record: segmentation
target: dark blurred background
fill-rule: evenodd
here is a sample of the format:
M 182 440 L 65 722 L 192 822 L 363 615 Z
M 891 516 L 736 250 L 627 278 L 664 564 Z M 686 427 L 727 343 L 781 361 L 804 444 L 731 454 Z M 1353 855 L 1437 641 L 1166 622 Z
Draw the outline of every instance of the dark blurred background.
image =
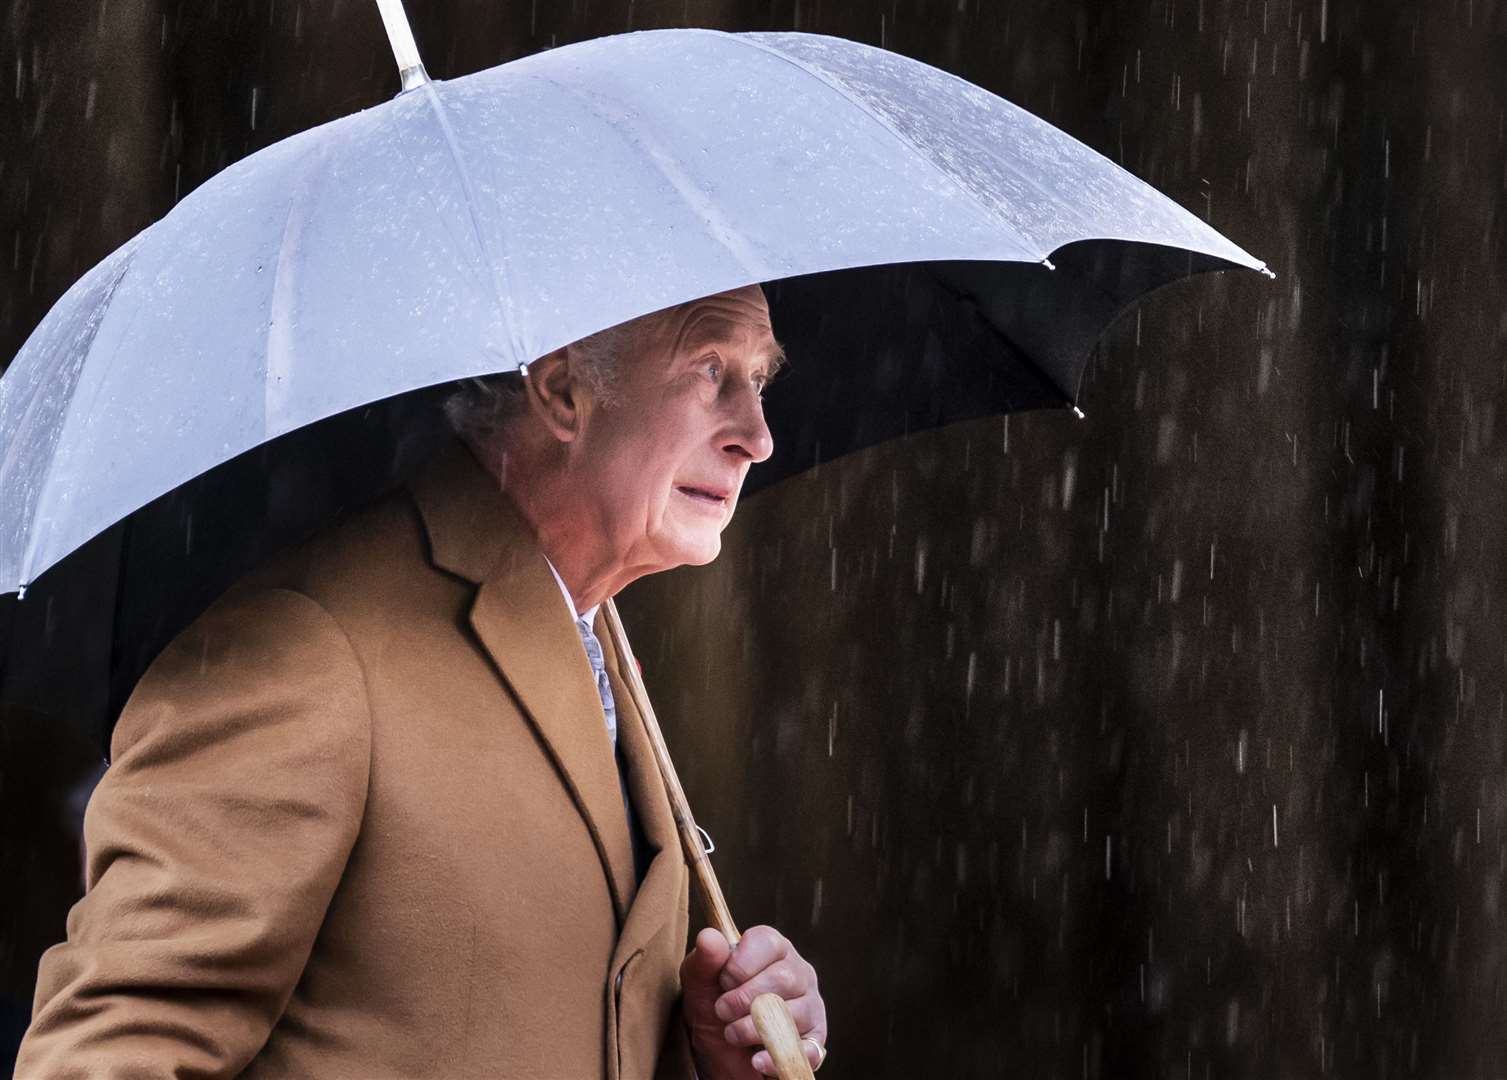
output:
M 751 498 L 739 512 L 718 564 L 641 581 L 622 606 L 739 920 L 779 924 L 820 967 L 833 1027 L 828 1075 L 1088 1077 L 1507 1076 L 1503 870 L 1507 867 L 1507 264 L 1507 1 L 1165 0 L 1079 4 L 1039 1 L 410 0 L 410 14 L 431 75 L 454 77 L 558 44 L 625 30 L 684 25 L 825 32 L 890 48 L 955 72 L 1049 119 L 1205 217 L 1279 273 L 1193 279 L 1151 298 L 1105 335 L 1082 394 L 1087 420 L 1045 412 L 973 422 L 851 455 Z M 10 0 L 0 17 L 0 353 L 10 358 L 51 304 L 86 269 L 228 163 L 289 134 L 392 97 L 398 78 L 369 0 Z M 77 887 L 77 805 L 99 765 L 98 733 L 47 698 L 48 680 L 87 679 L 62 641 L 45 663 L 8 664 L 0 691 L 1 1044 L 20 1035 L 40 951 L 58 938 Z M 31 635 L 55 613 L 21 616 L 5 598 L 0 625 Z

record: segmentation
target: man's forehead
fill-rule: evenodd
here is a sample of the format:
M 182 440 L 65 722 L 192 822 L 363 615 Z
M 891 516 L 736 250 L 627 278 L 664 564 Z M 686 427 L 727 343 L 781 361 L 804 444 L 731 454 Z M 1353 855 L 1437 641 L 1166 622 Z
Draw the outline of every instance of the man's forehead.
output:
M 783 351 L 774 339 L 767 308 L 761 291 L 751 296 L 741 291 L 734 294 L 721 294 L 691 302 L 675 312 L 672 322 L 676 343 L 682 350 L 752 338 L 750 344 L 777 362 Z
M 738 319 L 722 313 L 702 311 L 691 315 L 682 326 L 679 336 L 682 343 L 691 346 L 725 341 L 751 335 L 757 338 L 773 337 L 767 320 Z

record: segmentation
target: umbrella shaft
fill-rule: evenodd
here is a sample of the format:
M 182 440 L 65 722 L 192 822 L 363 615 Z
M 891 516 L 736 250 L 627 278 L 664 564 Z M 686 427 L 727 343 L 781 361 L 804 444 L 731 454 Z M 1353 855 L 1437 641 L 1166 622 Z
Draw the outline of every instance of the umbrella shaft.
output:
M 669 799 L 684 852 L 705 907 L 716 927 L 735 948 L 741 938 L 693 817 L 628 642 L 613 601 L 609 598 L 602 608 L 623 675 L 642 718 Z M 815 1080 L 787 1003 L 776 994 L 765 993 L 754 1001 L 752 1012 L 758 1034 L 774 1062 L 780 1080 Z
M 692 869 L 701 895 L 716 926 L 735 945 L 740 936 L 719 882 L 712 867 L 644 685 L 613 600 L 608 599 L 602 610 L 618 657 L 619 665 L 645 726 L 660 775 L 665 787 L 687 862 Z
M 403 90 L 407 91 L 428 81 L 428 77 L 421 60 L 402 0 L 375 0 L 399 70 Z
M 677 816 L 677 826 L 686 859 L 692 870 L 701 898 L 714 926 L 727 938 L 730 944 L 735 947 L 741 938 L 741 934 L 733 918 L 728 904 L 694 822 L 689 817 L 681 818 Z

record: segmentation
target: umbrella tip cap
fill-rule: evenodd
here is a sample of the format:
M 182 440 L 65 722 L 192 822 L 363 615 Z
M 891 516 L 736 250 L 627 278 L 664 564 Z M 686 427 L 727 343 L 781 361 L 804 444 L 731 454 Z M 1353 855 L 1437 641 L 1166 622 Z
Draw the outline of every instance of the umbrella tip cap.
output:
M 1041 259 L 1041 263 L 1048 271 L 1055 271 L 1056 268 L 1053 262 L 1048 258 Z
M 421 87 L 430 82 L 427 72 L 421 62 L 413 66 L 405 68 L 400 71 L 401 88 L 400 93 L 405 93 Z
M 1086 418 L 1086 415 L 1080 407 L 1073 403 L 1070 407 L 1076 419 L 1082 420 Z
M 1270 269 L 1270 268 L 1263 264 L 1259 269 L 1259 271 L 1271 280 L 1275 280 L 1277 277 L 1276 273 Z

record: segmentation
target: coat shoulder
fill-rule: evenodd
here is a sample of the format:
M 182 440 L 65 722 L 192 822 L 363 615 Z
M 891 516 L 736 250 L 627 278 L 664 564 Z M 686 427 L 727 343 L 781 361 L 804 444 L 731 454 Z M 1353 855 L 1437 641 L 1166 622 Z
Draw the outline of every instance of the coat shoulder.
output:
M 302 593 L 328 611 L 348 632 L 371 617 L 387 617 L 393 610 L 414 605 L 416 594 L 456 593 L 447 576 L 432 566 L 424 526 L 408 490 L 397 490 L 368 507 L 339 520 L 308 539 L 280 553 L 238 583 L 237 588 L 283 588 Z

